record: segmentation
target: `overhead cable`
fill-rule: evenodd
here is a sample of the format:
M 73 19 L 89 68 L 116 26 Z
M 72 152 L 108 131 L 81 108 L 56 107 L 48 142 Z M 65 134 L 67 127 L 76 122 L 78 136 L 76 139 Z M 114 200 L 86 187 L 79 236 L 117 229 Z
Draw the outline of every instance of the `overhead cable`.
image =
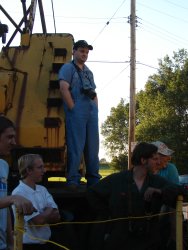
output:
M 98 34 L 95 39 L 94 39 L 92 43 L 94 43 L 99 36 L 104 30 L 107 26 L 107 24 L 108 26 L 110 22 L 118 11 L 124 3 L 126 0 L 124 0 L 115 12 L 112 16 L 106 23 L 104 27 L 102 29 Z
M 52 8 L 53 16 L 54 28 L 56 34 L 56 28 L 55 17 L 54 13 L 53 0 L 51 0 Z

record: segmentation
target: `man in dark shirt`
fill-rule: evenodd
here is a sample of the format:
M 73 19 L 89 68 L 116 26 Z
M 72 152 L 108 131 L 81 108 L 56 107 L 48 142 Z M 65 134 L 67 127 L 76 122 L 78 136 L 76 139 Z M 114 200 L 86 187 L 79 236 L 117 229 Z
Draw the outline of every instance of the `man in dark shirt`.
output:
M 162 177 L 151 174 L 150 169 L 154 167 L 155 164 L 158 164 L 157 147 L 151 144 L 143 142 L 138 144 L 134 149 L 131 160 L 133 168 L 130 170 L 111 175 L 105 178 L 88 190 L 88 201 L 99 219 L 111 219 L 112 221 L 106 225 L 104 230 L 104 224 L 99 224 L 94 227 L 93 232 L 96 233 L 100 231 L 100 226 L 104 231 L 104 237 L 97 242 L 97 240 L 93 241 L 92 242 L 89 249 L 96 250 L 102 249 L 105 250 L 125 250 L 162 250 L 161 246 L 159 228 L 159 215 L 162 204 L 165 204 L 175 206 L 177 196 L 183 193 L 183 189 L 177 185 L 170 183 Z

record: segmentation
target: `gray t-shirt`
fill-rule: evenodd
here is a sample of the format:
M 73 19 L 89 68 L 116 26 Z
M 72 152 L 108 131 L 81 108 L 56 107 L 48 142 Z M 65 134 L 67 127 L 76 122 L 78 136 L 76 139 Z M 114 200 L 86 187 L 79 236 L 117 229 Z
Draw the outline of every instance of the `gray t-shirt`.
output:
M 0 160 L 0 199 L 6 197 L 7 195 L 7 181 L 9 168 L 7 162 L 1 159 Z M 2 208 L 4 209 L 0 209 L 0 249 L 4 249 L 7 247 L 6 240 L 7 221 L 7 208 Z

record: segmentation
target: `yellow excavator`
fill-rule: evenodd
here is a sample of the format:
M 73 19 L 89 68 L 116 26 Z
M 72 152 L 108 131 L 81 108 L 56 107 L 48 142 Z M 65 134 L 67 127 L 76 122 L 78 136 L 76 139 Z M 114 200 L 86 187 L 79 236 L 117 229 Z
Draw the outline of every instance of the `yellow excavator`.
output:
M 74 40 L 73 35 L 66 33 L 47 33 L 47 31 L 44 14 L 42 0 L 32 0 L 28 10 L 26 7 L 26 0 L 21 0 L 21 4 L 23 9 L 23 16 L 18 25 L 7 12 L 4 7 L 0 5 L 0 10 L 9 20 L 15 28 L 15 30 L 7 43 L 6 40 L 6 34 L 8 31 L 8 25 L 0 23 L 0 36 L 4 45 L 0 53 L 0 113 L 8 117 L 15 123 L 17 132 L 17 146 L 12 153 L 11 164 L 10 178 L 17 178 L 17 159 L 22 155 L 26 153 L 37 153 L 43 156 L 48 176 L 65 176 L 66 172 L 66 151 L 65 132 L 64 113 L 62 105 L 62 101 L 59 89 L 58 76 L 58 71 L 63 64 L 71 60 L 72 54 L 72 48 Z M 33 34 L 32 32 L 35 18 L 36 8 L 39 7 L 42 29 L 42 33 Z M 21 38 L 19 46 L 10 46 L 18 32 Z M 13 185 L 17 182 L 13 181 Z

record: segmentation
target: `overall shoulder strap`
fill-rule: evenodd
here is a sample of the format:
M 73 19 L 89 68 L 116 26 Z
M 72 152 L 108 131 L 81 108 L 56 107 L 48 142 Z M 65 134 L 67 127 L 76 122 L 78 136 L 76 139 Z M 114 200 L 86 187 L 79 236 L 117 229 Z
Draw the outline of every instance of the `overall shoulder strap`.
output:
M 83 84 L 83 82 L 81 74 L 81 70 L 75 63 L 73 59 L 71 62 L 73 65 L 75 69 L 79 76 L 81 83 L 82 86 Z
M 72 87 L 72 83 L 74 74 L 77 72 L 78 74 L 78 72 L 72 60 L 70 63 L 73 67 L 71 68 L 73 69 L 71 78 L 69 90 L 71 91 Z

